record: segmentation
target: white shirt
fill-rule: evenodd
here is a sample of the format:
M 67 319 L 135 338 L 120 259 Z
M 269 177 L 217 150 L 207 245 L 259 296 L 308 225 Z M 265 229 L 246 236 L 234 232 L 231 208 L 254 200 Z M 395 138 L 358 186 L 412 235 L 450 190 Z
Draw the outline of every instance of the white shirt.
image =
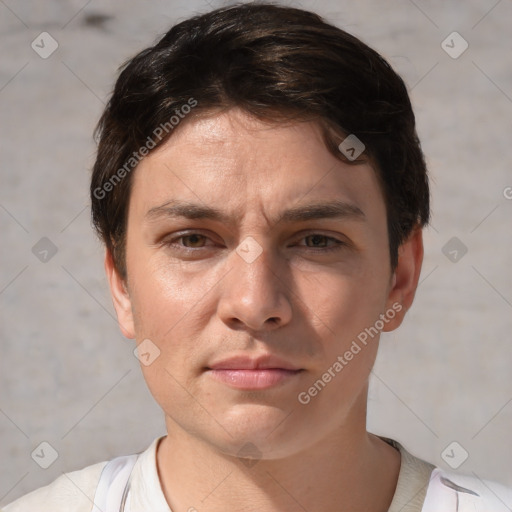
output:
M 24 496 L 5 507 L 3 512 L 76 512 L 91 512 L 94 504 L 95 493 L 101 473 L 107 462 L 105 461 L 80 470 L 64 474 L 47 486 L 38 489 Z M 163 437 L 155 439 L 151 444 L 137 459 L 130 478 L 130 485 L 124 512 L 172 512 L 164 496 L 157 470 L 156 455 L 158 443 Z M 435 466 L 412 455 L 397 442 L 390 439 L 380 437 L 400 451 L 401 457 L 401 465 L 396 489 L 388 512 L 421 512 L 429 482 Z M 190 504 L 200 510 L 200 504 Z

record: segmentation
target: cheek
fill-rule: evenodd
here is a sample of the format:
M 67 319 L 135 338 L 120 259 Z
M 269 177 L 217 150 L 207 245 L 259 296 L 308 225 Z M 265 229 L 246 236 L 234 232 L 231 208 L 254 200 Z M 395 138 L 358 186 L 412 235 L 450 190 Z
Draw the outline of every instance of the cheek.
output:
M 374 276 L 361 274 L 356 276 L 335 274 L 329 275 L 317 275 L 302 279 L 302 296 L 306 302 L 309 320 L 319 341 L 316 349 L 322 353 L 321 361 L 301 391 L 311 399 L 309 405 L 311 414 L 318 409 L 318 415 L 326 414 L 321 409 L 337 404 L 337 414 L 344 415 L 365 387 L 377 354 L 379 336 L 371 329 L 379 318 L 385 304 L 385 295 L 382 287 L 375 283 Z M 333 421 L 340 420 L 337 415 Z M 324 387 L 322 383 L 329 383 Z
M 137 337 L 143 336 L 166 340 L 178 326 L 182 319 L 191 316 L 197 315 L 201 309 L 206 294 L 216 283 L 215 277 L 184 270 L 180 263 L 160 262 L 154 258 L 142 264 L 132 272 L 133 280 L 133 292 L 132 301 L 136 318 Z
M 151 364 L 147 365 L 141 359 L 141 369 L 149 389 L 155 399 L 167 412 L 173 403 L 188 404 L 190 398 L 187 389 L 194 395 L 196 374 L 199 370 L 197 366 L 205 346 L 201 342 L 210 313 L 205 306 L 207 302 L 206 294 L 211 282 L 204 278 L 200 280 L 179 269 L 176 265 L 156 265 L 152 267 L 148 261 L 148 266 L 140 268 L 134 277 L 135 293 L 133 298 L 136 336 L 139 343 L 148 338 L 154 345 L 157 356 Z
M 373 325 L 383 311 L 385 305 L 386 291 L 382 276 L 376 276 L 362 266 L 357 272 L 341 272 L 334 270 L 330 272 L 302 273 L 296 276 L 298 287 L 298 294 L 306 306 L 305 310 L 320 338 L 342 346 L 358 335 L 365 328 Z
M 209 329 L 209 324 L 215 313 L 215 304 L 211 297 L 223 274 L 212 269 L 208 272 L 193 272 L 178 263 L 160 263 L 154 258 L 150 258 L 133 273 L 134 292 L 132 296 L 136 336 L 139 342 L 148 339 L 157 346 L 156 351 L 160 353 L 154 364 L 142 368 L 146 380 L 153 393 L 158 393 L 158 389 L 170 389 L 177 385 L 173 378 L 189 388 L 193 387 L 193 379 L 200 370 L 198 366 L 204 357 L 204 351 L 209 342 L 205 337 Z M 179 392 L 179 386 L 174 391 Z

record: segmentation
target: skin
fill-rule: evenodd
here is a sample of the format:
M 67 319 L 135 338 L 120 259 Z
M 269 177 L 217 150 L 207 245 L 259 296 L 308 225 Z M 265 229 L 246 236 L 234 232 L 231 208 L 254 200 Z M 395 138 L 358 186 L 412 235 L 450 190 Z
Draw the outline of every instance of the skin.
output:
M 147 385 L 164 412 L 168 435 L 158 444 L 157 465 L 164 494 L 172 510 L 245 511 L 387 511 L 392 500 L 400 467 L 400 453 L 366 429 L 368 379 L 378 351 L 377 335 L 306 405 L 298 402 L 298 393 L 308 390 L 366 328 L 374 325 L 381 315 L 398 303 L 403 307 L 384 327 L 385 332 L 398 328 L 413 300 L 423 259 L 422 231 L 417 228 L 399 250 L 399 264 L 393 273 L 390 267 L 385 202 L 374 170 L 368 162 L 352 166 L 337 159 L 324 147 L 317 124 L 268 125 L 236 109 L 207 118 L 185 121 L 169 140 L 141 162 L 135 172 L 129 208 L 126 249 L 127 283 L 121 279 L 107 250 L 105 267 L 122 334 L 139 342 L 149 338 L 161 352 L 151 364 L 141 366 Z M 264 352 L 274 354 L 304 369 L 301 373 L 270 389 L 240 390 L 214 380 L 204 367 L 234 354 L 256 355 Z M 281 220 L 282 213 L 289 208 L 336 200 L 358 207 L 364 215 L 289 221 Z M 160 216 L 147 220 L 147 211 L 177 199 L 220 209 L 230 220 Z M 250 236 L 261 246 L 262 253 L 249 264 L 236 250 Z M 256 446 L 254 460 L 241 457 L 238 452 L 243 447 Z

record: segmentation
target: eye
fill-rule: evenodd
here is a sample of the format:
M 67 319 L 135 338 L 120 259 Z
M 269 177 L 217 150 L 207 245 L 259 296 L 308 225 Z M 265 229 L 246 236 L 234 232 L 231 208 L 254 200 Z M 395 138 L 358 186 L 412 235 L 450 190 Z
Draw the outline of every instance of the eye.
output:
M 205 244 L 209 239 L 208 237 L 200 233 L 194 232 L 185 233 L 177 234 L 180 236 L 175 236 L 172 238 L 164 241 L 165 246 L 175 250 L 181 250 L 187 252 L 201 249 L 209 247 Z
M 318 233 L 314 233 L 306 236 L 300 239 L 306 241 L 305 246 L 309 249 L 315 250 L 326 251 L 337 250 L 343 247 L 345 243 L 333 237 L 332 237 Z
M 185 245 L 184 243 L 185 247 L 196 248 L 203 247 L 205 242 L 206 238 L 205 236 L 197 233 L 192 233 L 194 234 L 185 235 L 178 238 L 177 240 L 183 240 L 181 241 L 185 242 L 188 240 L 189 244 L 185 243 Z
M 164 242 L 165 246 L 177 251 L 181 251 L 185 253 L 193 253 L 193 252 L 214 247 L 215 245 L 209 237 L 198 232 L 180 233 Z M 320 233 L 312 233 L 299 239 L 297 246 L 312 252 L 326 253 L 326 252 L 339 250 L 346 246 L 346 243 L 333 237 Z

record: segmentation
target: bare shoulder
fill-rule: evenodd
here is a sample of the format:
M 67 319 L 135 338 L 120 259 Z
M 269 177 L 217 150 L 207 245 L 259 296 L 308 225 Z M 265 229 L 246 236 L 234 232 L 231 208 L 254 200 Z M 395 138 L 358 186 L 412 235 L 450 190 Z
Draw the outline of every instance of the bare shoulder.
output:
M 31 512 L 36 510 L 39 512 L 69 512 L 71 504 L 74 512 L 90 512 L 93 506 L 94 496 L 101 472 L 107 462 L 105 461 L 87 467 L 79 470 L 63 474 L 48 485 L 35 490 L 21 497 L 3 508 L 1 512 Z

